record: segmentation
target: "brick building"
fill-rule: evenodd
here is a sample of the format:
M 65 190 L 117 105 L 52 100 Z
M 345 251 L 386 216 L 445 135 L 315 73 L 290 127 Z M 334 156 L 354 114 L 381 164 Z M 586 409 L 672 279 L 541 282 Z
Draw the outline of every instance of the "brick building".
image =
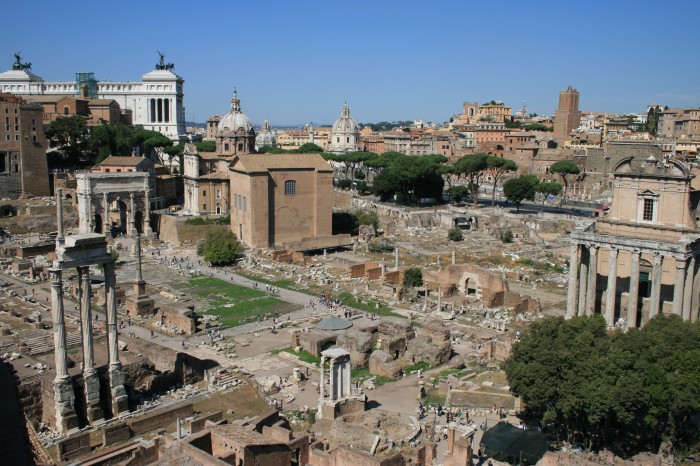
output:
M 50 196 L 48 171 L 46 155 L 46 142 L 43 126 L 43 111 L 41 106 L 27 103 L 21 98 L 12 94 L 0 93 L 0 118 L 2 122 L 0 126 L 0 198 L 10 198 L 14 199 L 27 196 Z

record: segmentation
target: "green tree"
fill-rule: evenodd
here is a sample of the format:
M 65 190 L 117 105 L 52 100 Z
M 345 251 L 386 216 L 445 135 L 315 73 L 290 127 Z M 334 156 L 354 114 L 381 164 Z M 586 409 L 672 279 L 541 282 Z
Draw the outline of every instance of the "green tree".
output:
M 82 157 L 88 135 L 88 131 L 85 119 L 76 115 L 67 117 L 59 116 L 47 126 L 46 135 L 50 146 L 60 151 L 65 161 L 71 166 L 75 166 L 79 164 Z
M 364 172 L 360 170 L 356 170 L 354 173 L 354 179 L 359 180 L 363 180 L 367 177 L 366 176 Z
M 290 151 L 274 146 L 263 146 L 259 148 L 258 148 L 257 152 L 260 153 L 269 153 L 276 154 L 289 153 Z
M 216 143 L 213 141 L 203 141 L 196 144 L 196 148 L 198 152 L 215 152 L 216 150 Z
M 234 263 L 237 256 L 245 250 L 244 246 L 239 242 L 235 234 L 227 227 L 211 229 L 207 234 L 206 238 L 202 244 L 202 255 L 204 260 L 214 265 L 225 265 Z
M 133 142 L 135 146 L 139 148 L 139 153 L 143 156 L 150 157 L 155 150 L 162 164 L 163 161 L 161 155 L 162 149 L 173 145 L 171 140 L 159 132 L 150 130 L 136 130 L 133 134 Z
M 563 202 L 566 203 L 568 187 L 567 175 L 575 175 L 580 173 L 579 167 L 572 162 L 567 160 L 562 160 L 552 164 L 549 168 L 550 173 L 554 173 L 559 175 L 561 177 L 563 186 L 564 186 L 563 193 Z
M 518 167 L 514 161 L 502 157 L 492 156 L 487 156 L 487 166 L 486 173 L 491 176 L 493 181 L 492 196 L 492 205 L 495 205 L 495 195 L 498 183 L 502 176 L 507 173 L 517 171 Z
M 441 164 L 448 160 L 443 156 L 436 155 L 416 156 L 399 155 L 388 157 L 386 167 L 373 180 L 373 190 L 384 201 L 394 198 L 400 203 L 414 204 L 419 198 L 430 198 L 441 199 L 444 181 L 440 173 Z
M 93 163 L 99 163 L 110 155 L 121 156 L 128 156 L 132 154 L 134 143 L 133 137 L 134 129 L 122 123 L 112 123 L 95 126 L 90 129 L 87 145 L 88 149 L 97 156 Z
M 462 241 L 463 239 L 463 233 L 461 229 L 456 227 L 455 227 L 448 229 L 448 239 L 455 242 Z
M 457 203 L 461 203 L 465 199 L 468 197 L 469 191 L 467 187 L 463 185 L 459 185 L 449 188 L 447 191 L 450 197 L 453 201 Z
M 536 192 L 542 194 L 542 201 L 541 210 L 543 210 L 544 204 L 546 201 L 548 196 L 554 196 L 559 195 L 562 191 L 562 186 L 560 183 L 552 182 L 539 182 L 536 186 Z
M 522 127 L 526 131 L 536 131 L 551 132 L 553 131 L 553 127 L 544 125 L 545 124 L 534 123 L 530 123 L 532 124 L 527 124 Z
M 487 161 L 489 155 L 481 153 L 477 154 L 470 154 L 462 157 L 454 163 L 454 171 L 459 177 L 463 177 L 467 181 L 467 185 L 471 192 L 474 207 L 478 207 L 478 192 L 484 174 L 488 167 Z
M 652 135 L 656 136 L 658 129 L 658 120 L 660 112 L 660 108 L 657 104 L 657 106 L 649 108 L 647 116 L 646 130 Z
M 403 287 L 410 288 L 419 287 L 423 285 L 423 278 L 421 269 L 417 268 L 411 268 L 404 271 L 403 276 Z
M 536 193 L 537 179 L 531 175 L 522 175 L 516 178 L 512 178 L 506 181 L 503 186 L 504 194 L 507 199 L 516 204 L 516 209 L 519 213 L 519 207 L 523 200 L 534 200 L 535 194 Z
M 305 143 L 296 150 L 297 153 L 321 153 L 323 152 L 323 148 L 313 143 Z
M 352 185 L 352 181 L 348 179 L 342 179 L 337 182 L 337 187 L 343 189 L 349 189 Z

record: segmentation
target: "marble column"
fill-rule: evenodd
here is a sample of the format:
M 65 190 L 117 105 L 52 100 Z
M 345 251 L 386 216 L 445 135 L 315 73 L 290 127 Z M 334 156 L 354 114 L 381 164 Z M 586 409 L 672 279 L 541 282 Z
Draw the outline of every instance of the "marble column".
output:
M 577 316 L 585 315 L 586 306 L 588 271 L 588 265 L 589 255 L 584 245 L 581 245 L 581 253 L 579 282 L 578 303 Z
M 649 314 L 648 318 L 651 319 L 659 313 L 662 272 L 663 256 L 659 254 L 655 254 L 653 258 L 653 264 L 651 282 L 651 288 Z
M 399 249 L 400 248 L 396 247 L 394 252 L 395 252 L 394 262 L 394 266 L 397 270 L 399 266 Z
M 57 229 L 56 244 L 59 248 L 64 242 L 63 220 L 62 197 L 62 188 L 57 188 L 56 193 L 57 219 Z
M 75 396 L 72 381 L 67 370 L 67 360 L 68 362 L 66 339 L 66 331 L 65 327 L 62 284 L 62 270 L 58 268 L 48 269 L 51 286 L 54 351 L 56 375 L 53 382 L 55 407 L 55 424 L 57 431 L 66 432 L 71 429 L 78 426 L 74 405 Z
M 436 263 L 437 263 L 438 271 L 440 272 L 442 268 L 441 265 L 441 257 L 438 253 Z
M 332 401 L 336 399 L 335 392 L 336 388 L 335 386 L 336 384 L 334 378 L 336 374 L 335 373 L 334 369 L 335 359 L 331 358 L 329 364 L 329 397 Z
M 585 309 L 586 315 L 591 316 L 595 313 L 595 307 L 597 291 L 597 260 L 598 246 L 591 246 L 589 249 L 589 262 L 588 271 L 589 275 L 587 283 L 586 310 Z
M 616 292 L 617 276 L 617 264 L 618 250 L 614 248 L 609 250 L 609 263 L 606 298 L 605 318 L 609 327 L 613 327 L 615 324 L 614 320 L 615 316 Z
M 129 221 L 130 227 L 129 236 L 133 236 L 136 234 L 135 213 L 136 215 L 135 204 L 135 197 L 133 193 L 130 193 L 130 217 Z
M 77 267 L 78 275 L 78 290 L 81 320 L 82 340 L 83 364 L 83 376 L 85 384 L 85 391 L 87 414 L 89 422 L 91 423 L 103 417 L 100 408 L 100 390 L 99 379 L 94 366 L 93 334 L 92 329 L 91 296 L 91 286 L 88 266 Z
M 684 258 L 675 258 L 676 264 L 676 274 L 674 283 L 673 304 L 672 308 L 675 315 L 682 317 L 683 307 L 684 289 L 687 267 L 687 260 Z
M 321 355 L 320 368 L 320 376 L 319 389 L 320 397 L 321 399 L 325 398 L 325 357 Z
M 568 286 L 566 319 L 569 319 L 577 315 L 578 284 L 578 271 L 581 252 L 581 248 L 579 244 L 571 244 L 570 249 L 569 280 Z
M 686 275 L 684 287 L 682 318 L 685 321 L 690 321 L 692 305 L 693 303 L 693 283 L 695 275 L 695 270 L 696 262 L 695 257 L 691 257 L 686 270 Z
M 639 293 L 639 278 L 640 270 L 639 266 L 640 256 L 640 251 L 632 251 L 631 254 L 630 282 L 626 320 L 627 322 L 627 329 L 637 327 L 637 313 Z
M 107 262 L 103 264 L 105 277 L 105 293 L 109 364 L 110 385 L 112 398 L 112 410 L 115 417 L 119 414 L 128 410 L 126 391 L 124 387 L 125 377 L 119 358 L 117 319 L 116 309 L 117 307 L 115 266 L 114 262 Z
M 692 290 L 692 295 L 690 307 L 690 322 L 695 322 L 698 320 L 700 308 L 700 264 L 696 264 L 696 269 L 694 273 L 693 283 Z
M 454 265 L 456 264 L 456 253 L 454 249 L 453 248 L 451 255 L 451 264 Z
M 109 204 L 107 192 L 103 192 L 103 216 L 104 214 L 103 223 L 103 233 L 108 239 L 111 238 L 111 226 L 110 219 Z
M 152 235 L 152 229 L 150 223 L 150 190 L 146 188 L 144 195 L 144 232 L 147 236 L 148 241 L 150 242 Z

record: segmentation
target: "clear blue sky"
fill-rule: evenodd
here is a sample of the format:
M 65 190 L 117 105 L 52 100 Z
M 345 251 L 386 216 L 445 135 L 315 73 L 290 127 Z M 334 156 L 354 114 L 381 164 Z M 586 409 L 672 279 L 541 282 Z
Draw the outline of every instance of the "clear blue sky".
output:
M 2 9 L 3 37 L 0 43 L 0 70 L 10 69 L 15 50 L 33 64 L 33 71 L 47 80 L 72 80 L 76 71 L 91 71 L 102 80 L 138 80 L 159 60 L 155 50 L 161 50 L 185 81 L 186 119 L 203 122 L 209 115 L 226 113 L 234 86 L 238 88 L 243 110 L 256 125 L 267 118 L 273 125 L 334 122 L 346 101 L 358 123 L 410 119 L 442 122 L 459 112 L 463 101 L 501 100 L 517 110 L 524 99 L 530 112 L 553 114 L 560 91 L 570 85 L 580 89 L 582 110 L 621 112 L 643 112 L 648 103 L 686 107 L 700 107 L 700 36 L 697 24 L 700 11 L 699 1 L 486 1 L 259 1 L 55 1 L 6 2 Z

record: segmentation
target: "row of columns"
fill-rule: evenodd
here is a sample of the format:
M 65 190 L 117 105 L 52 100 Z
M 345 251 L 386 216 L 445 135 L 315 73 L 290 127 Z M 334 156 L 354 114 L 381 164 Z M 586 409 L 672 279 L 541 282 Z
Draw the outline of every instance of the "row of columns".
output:
M 54 381 L 54 389 L 56 405 L 56 424 L 60 430 L 66 431 L 78 426 L 75 416 L 74 394 L 72 383 L 68 370 L 68 359 L 66 339 L 65 313 L 63 299 L 62 267 L 49 268 L 51 288 L 56 375 Z M 81 323 L 83 363 L 83 375 L 85 382 L 85 392 L 88 422 L 92 423 L 104 417 L 100 405 L 100 384 L 94 361 L 91 303 L 90 304 L 91 289 L 89 273 L 89 266 L 77 267 L 79 283 L 78 293 Z M 103 263 L 105 276 L 105 283 L 110 387 L 112 399 L 112 412 L 114 416 L 127 410 L 127 400 L 124 385 L 125 379 L 118 353 L 116 282 L 114 262 Z
M 597 270 L 599 246 L 572 243 L 571 248 L 566 317 L 570 318 L 579 315 L 592 315 L 596 312 L 595 305 L 597 289 Z M 695 322 L 698 317 L 698 293 L 692 291 L 698 289 L 700 276 L 695 257 L 687 257 L 674 256 L 676 267 L 673 298 L 673 313 L 688 321 Z M 639 287 L 641 250 L 629 250 L 631 256 L 629 293 L 626 317 L 626 328 L 637 327 L 637 310 L 639 306 Z M 615 326 L 614 317 L 617 295 L 617 267 L 619 248 L 608 248 L 609 261 L 607 275 L 606 298 L 603 311 L 609 327 Z M 660 313 L 664 255 L 655 252 L 652 260 L 651 289 L 649 304 L 649 320 Z
M 334 401 L 345 398 L 351 395 L 351 367 L 348 355 L 332 358 L 328 358 L 329 362 L 329 379 L 328 394 L 325 393 L 325 369 L 326 357 L 322 355 L 320 365 L 320 396 L 321 400 L 327 399 Z
M 172 99 L 164 98 L 149 98 L 149 123 L 168 123 L 172 120 L 171 115 L 172 107 Z

